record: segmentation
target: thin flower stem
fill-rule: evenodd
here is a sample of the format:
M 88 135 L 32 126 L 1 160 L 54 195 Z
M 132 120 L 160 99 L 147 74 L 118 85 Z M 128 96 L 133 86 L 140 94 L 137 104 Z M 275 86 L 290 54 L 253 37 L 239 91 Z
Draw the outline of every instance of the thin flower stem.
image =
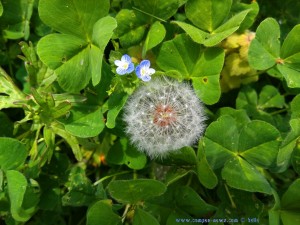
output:
M 288 110 L 286 109 L 283 109 L 279 110 L 269 113 L 270 115 L 274 115 L 279 114 L 283 112 L 286 112 Z
M 190 173 L 189 176 L 186 186 L 190 186 L 191 182 L 192 182 L 193 174 L 194 173 Z
M 87 158 L 86 163 L 87 164 L 93 159 L 93 155 L 94 155 L 97 149 L 98 148 L 94 148 L 90 156 Z
M 15 138 L 18 140 L 22 140 L 22 139 L 27 137 L 27 136 L 33 131 L 29 130 L 23 133 L 17 137 Z
M 167 23 L 167 21 L 160 18 L 152 14 L 146 12 L 135 7 L 131 7 L 134 9 L 142 13 L 152 17 L 161 21 Z
M 126 216 L 128 212 L 128 211 L 131 206 L 132 205 L 128 204 L 125 206 L 125 209 L 122 216 L 122 224 L 125 222 Z
M 226 184 L 224 184 L 225 189 L 228 195 L 230 201 L 233 208 L 237 208 L 235 202 L 233 200 L 229 190 Z
M 95 182 L 94 183 L 93 185 L 95 186 L 107 179 L 115 176 L 126 174 L 131 173 L 131 171 L 124 171 L 110 175 L 104 177 Z
M 81 225 L 84 224 L 84 223 L 86 219 L 84 216 L 79 222 L 77 225 Z M 72 225 L 70 224 L 74 221 L 71 220 L 70 219 L 69 224 Z

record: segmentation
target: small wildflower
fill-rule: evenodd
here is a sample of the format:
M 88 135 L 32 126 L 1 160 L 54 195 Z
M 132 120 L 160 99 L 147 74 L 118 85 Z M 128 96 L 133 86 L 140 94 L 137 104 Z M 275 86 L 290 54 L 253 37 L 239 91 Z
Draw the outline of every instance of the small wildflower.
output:
M 117 67 L 118 66 L 116 70 L 117 74 L 122 75 L 128 74 L 134 71 L 134 64 L 133 64 L 129 55 L 126 54 L 122 56 L 121 60 L 115 60 L 114 63 Z
M 151 75 L 155 73 L 155 70 L 152 68 L 150 68 L 150 61 L 148 60 L 143 60 L 136 68 L 136 73 L 137 77 L 146 82 L 150 80 L 151 79 Z
M 174 80 L 156 78 L 150 83 L 139 88 L 130 98 L 124 108 L 125 111 L 124 120 L 127 124 L 126 131 L 130 138 L 131 142 L 137 146 L 139 150 L 144 152 L 152 158 L 158 157 L 163 158 L 171 151 L 175 151 L 185 146 L 189 146 L 196 142 L 202 134 L 205 128 L 204 122 L 206 118 L 204 114 L 204 109 L 202 104 L 195 94 L 192 88 L 187 83 L 180 83 Z

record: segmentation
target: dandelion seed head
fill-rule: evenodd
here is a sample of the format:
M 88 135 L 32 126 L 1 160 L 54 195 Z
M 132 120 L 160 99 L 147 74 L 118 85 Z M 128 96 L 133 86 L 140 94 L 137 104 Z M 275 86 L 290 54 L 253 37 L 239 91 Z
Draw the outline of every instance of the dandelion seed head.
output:
M 195 94 L 190 85 L 165 78 L 163 79 L 157 78 L 146 84 L 140 87 L 129 99 L 124 108 L 124 120 L 127 124 L 126 131 L 131 141 L 139 150 L 144 152 L 152 158 L 163 157 L 167 156 L 171 152 L 180 149 L 180 148 L 194 144 L 203 133 L 205 126 L 204 122 L 206 118 L 202 104 Z

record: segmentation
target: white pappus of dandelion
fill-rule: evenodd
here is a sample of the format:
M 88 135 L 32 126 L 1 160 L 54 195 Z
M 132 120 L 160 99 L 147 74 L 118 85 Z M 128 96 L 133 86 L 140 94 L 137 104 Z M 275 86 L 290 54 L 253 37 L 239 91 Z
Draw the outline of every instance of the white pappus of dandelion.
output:
M 196 142 L 203 132 L 205 128 L 204 122 L 206 118 L 204 112 L 204 108 L 202 104 L 195 94 L 190 85 L 165 78 L 157 78 L 146 84 L 140 87 L 129 99 L 124 108 L 124 121 L 127 123 L 126 132 L 129 136 L 132 143 L 137 146 L 139 150 L 144 152 L 152 158 L 163 158 L 169 153 L 185 146 L 189 146 Z

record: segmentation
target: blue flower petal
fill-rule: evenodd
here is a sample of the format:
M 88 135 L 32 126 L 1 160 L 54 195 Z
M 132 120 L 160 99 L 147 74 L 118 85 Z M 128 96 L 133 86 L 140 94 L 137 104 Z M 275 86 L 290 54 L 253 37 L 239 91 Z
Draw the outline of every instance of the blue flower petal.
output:
M 121 61 L 124 61 L 128 63 L 131 63 L 131 57 L 129 55 L 125 54 L 124 54 L 121 59 Z
M 151 68 L 148 69 L 148 74 L 151 75 L 155 73 L 156 72 L 155 69 Z
M 143 60 L 136 68 L 136 73 L 137 77 L 146 82 L 150 80 L 151 80 L 151 75 L 155 73 L 155 70 L 152 68 L 150 68 L 150 61 L 148 60 Z
M 141 65 L 139 65 L 137 66 L 135 72 L 136 70 L 136 74 L 138 78 L 141 78 L 141 67 L 142 69 Z
M 147 75 L 145 77 L 144 75 L 141 79 L 146 82 L 151 80 L 151 76 Z
M 116 72 L 120 75 L 125 75 L 127 72 L 128 71 L 122 68 L 123 67 L 118 67 L 116 70 Z
M 121 57 L 121 60 L 115 60 L 114 63 L 117 67 L 116 72 L 118 73 L 116 74 L 123 75 L 128 74 L 134 71 L 134 65 L 131 61 L 131 57 L 129 55 L 125 54 Z
M 130 73 L 134 71 L 134 64 L 132 63 L 130 63 L 127 69 L 127 73 Z
M 121 60 L 115 60 L 114 63 L 116 66 L 121 66 L 123 64 Z
M 142 61 L 141 61 L 140 65 L 141 67 L 145 67 L 149 68 L 150 66 L 150 61 L 148 60 L 144 60 Z

